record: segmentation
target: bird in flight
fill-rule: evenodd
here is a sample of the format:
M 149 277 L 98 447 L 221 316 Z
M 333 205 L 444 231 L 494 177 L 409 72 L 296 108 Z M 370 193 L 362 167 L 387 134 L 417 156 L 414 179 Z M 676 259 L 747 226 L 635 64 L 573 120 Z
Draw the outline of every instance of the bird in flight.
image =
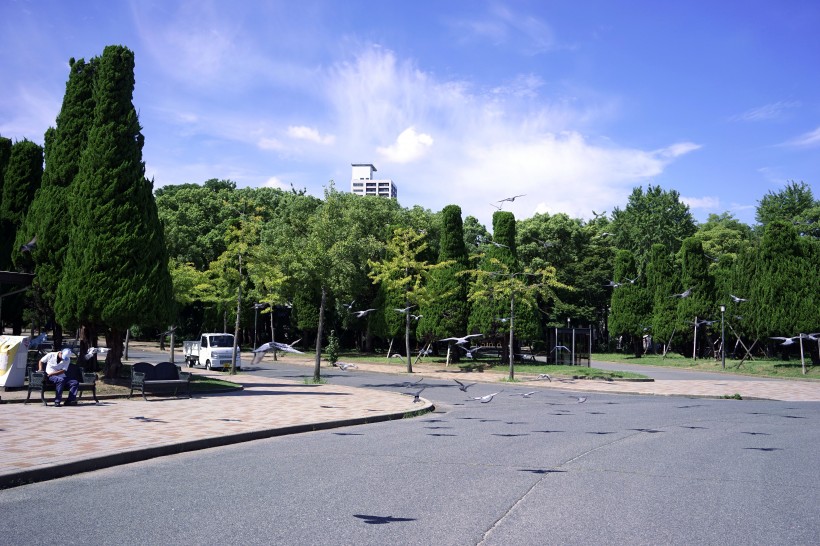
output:
M 402 309 L 396 308 L 394 310 L 402 314 L 406 314 L 416 305 L 412 305 Z
M 549 374 L 543 373 L 544 374 L 539 374 L 537 379 L 540 380 L 546 379 L 552 382 L 551 376 Z
M 514 202 L 516 198 L 525 196 L 527 194 L 519 194 L 521 195 L 517 195 L 510 197 L 508 197 L 498 201 L 499 203 L 508 202 Z
M 596 211 L 592 210 L 592 211 L 593 216 L 597 219 L 598 218 L 605 217 L 607 211 L 605 211 L 601 213 L 597 213 Z
M 537 391 L 529 391 L 531 392 L 521 393 L 514 393 L 510 396 L 521 396 L 524 398 L 531 398 L 532 396 L 533 395 L 537 393 Z
M 555 245 L 557 241 L 546 241 L 533 237 L 533 239 L 539 243 L 539 244 L 545 248 L 549 248 Z
M 85 355 L 83 355 L 83 360 L 89 360 L 98 354 L 103 355 L 107 354 L 108 348 L 89 347 L 89 348 Z
M 302 340 L 300 338 L 290 344 L 288 344 L 272 341 L 264 344 L 253 350 L 254 356 L 252 362 L 253 365 L 257 365 L 264 357 L 267 352 L 277 350 L 283 352 L 301 354 L 305 354 L 292 346 Z
M 355 300 L 354 300 L 349 303 L 342 303 L 343 306 L 349 311 L 351 310 L 353 305 L 355 302 Z
M 478 337 L 482 337 L 484 334 L 472 334 L 462 337 L 453 337 L 445 338 L 438 341 L 453 341 L 457 345 L 462 345 L 468 343 L 469 338 Z
M 747 299 L 736 296 L 732 294 L 730 294 L 730 298 L 734 301 L 732 302 L 738 303 L 748 301 Z
M 359 367 L 358 366 L 354 364 L 350 363 L 337 362 L 336 365 L 343 371 L 347 371 L 351 369 L 355 369 Z
M 356 316 L 357 318 L 361 318 L 372 312 L 376 310 L 372 308 L 368 309 L 355 311 L 353 312 Z
M 686 298 L 690 296 L 692 292 L 693 288 L 690 288 L 679 294 L 674 294 L 668 297 Z
M 498 248 L 509 248 L 509 246 L 493 241 L 488 241 L 488 244 L 490 244 Z
M 632 279 L 628 278 L 626 278 L 626 281 L 630 283 L 630 284 L 634 284 L 641 275 L 639 273 L 639 275 Z
M 36 236 L 35 236 L 27 243 L 21 246 L 20 252 L 31 252 L 36 246 Z
M 802 333 L 801 335 L 792 337 L 772 336 L 771 339 L 780 340 L 784 341 L 779 345 L 786 346 L 794 344 L 796 339 L 800 339 L 802 337 Z
M 587 401 L 587 397 L 581 396 L 570 396 L 570 398 L 573 398 L 577 400 L 577 403 L 583 403 Z
M 472 386 L 476 384 L 476 383 L 465 384 L 460 381 L 456 379 L 453 380 L 459 385 L 459 390 L 463 392 L 467 392 L 467 389 Z
M 413 319 L 418 321 L 419 319 L 423 317 L 423 315 L 421 314 L 410 314 L 410 317 Z
M 621 283 L 618 283 L 612 280 L 609 280 L 608 282 L 604 284 L 604 286 L 613 287 L 613 288 L 617 288 L 621 286 Z
M 498 395 L 500 391 L 498 392 L 492 393 L 488 395 L 476 397 L 473 397 L 472 400 L 477 400 L 481 402 L 482 403 L 488 403 L 492 400 L 494 396 Z
M 570 349 L 567 347 L 563 345 L 557 345 L 549 352 L 559 351 L 557 352 L 564 351 L 570 352 Z
M 409 393 L 404 393 L 402 394 L 413 396 L 413 403 L 421 402 L 420 396 L 421 392 L 425 390 L 428 386 L 422 386 L 418 391 Z

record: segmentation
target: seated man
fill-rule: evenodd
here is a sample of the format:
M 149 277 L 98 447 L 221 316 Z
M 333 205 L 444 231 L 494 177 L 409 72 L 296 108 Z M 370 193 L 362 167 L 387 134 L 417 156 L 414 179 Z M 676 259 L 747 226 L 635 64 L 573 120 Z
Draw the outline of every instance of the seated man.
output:
M 39 362 L 39 371 L 43 371 L 44 364 L 48 380 L 55 384 L 55 388 L 56 392 L 54 404 L 55 407 L 60 407 L 62 402 L 62 395 L 65 384 L 69 386 L 69 395 L 65 405 L 77 405 L 76 397 L 78 392 L 79 382 L 76 378 L 70 378 L 66 375 L 69 369 L 71 353 L 70 349 L 63 349 L 62 351 L 47 353 Z

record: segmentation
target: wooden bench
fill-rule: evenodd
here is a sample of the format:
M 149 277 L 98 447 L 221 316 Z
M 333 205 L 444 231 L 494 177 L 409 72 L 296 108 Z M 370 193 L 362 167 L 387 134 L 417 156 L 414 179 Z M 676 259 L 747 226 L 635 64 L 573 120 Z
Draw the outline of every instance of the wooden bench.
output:
M 135 389 L 139 390 L 146 401 L 146 388 L 153 392 L 160 390 L 172 390 L 175 397 L 180 390 L 191 399 L 190 385 L 192 373 L 182 371 L 176 364 L 169 362 L 163 362 L 156 364 L 144 362 L 139 362 L 132 365 L 130 392 L 128 398 L 132 396 Z
M 86 373 L 83 368 L 70 363 L 66 373 L 67 377 L 79 380 L 77 399 L 79 399 L 84 391 L 91 391 L 95 403 L 99 403 L 96 394 L 96 381 L 97 377 L 95 373 Z M 48 390 L 55 391 L 55 384 L 49 380 L 45 372 L 36 371 L 33 367 L 28 367 L 28 387 L 26 401 L 23 403 L 28 403 L 33 390 L 39 390 L 41 399 L 43 405 L 47 405 L 45 398 L 45 392 Z M 66 384 L 64 391 L 69 388 Z

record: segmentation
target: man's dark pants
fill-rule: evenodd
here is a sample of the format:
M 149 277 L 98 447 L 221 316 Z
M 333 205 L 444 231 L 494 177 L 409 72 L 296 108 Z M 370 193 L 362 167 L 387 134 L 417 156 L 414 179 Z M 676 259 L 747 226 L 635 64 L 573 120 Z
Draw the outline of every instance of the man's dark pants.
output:
M 55 384 L 55 389 L 56 393 L 55 398 L 55 403 L 61 403 L 64 386 L 67 384 L 69 388 L 69 394 L 67 402 L 71 403 L 75 401 L 78 391 L 79 381 L 75 379 L 68 379 L 65 374 L 61 374 L 57 375 L 49 376 L 49 380 Z

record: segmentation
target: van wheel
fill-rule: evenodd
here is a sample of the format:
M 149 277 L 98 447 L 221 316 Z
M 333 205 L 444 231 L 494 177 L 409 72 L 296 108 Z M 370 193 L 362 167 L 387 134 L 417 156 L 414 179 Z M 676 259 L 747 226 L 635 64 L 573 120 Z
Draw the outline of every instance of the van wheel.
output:
M 206 360 L 205 366 L 206 370 L 211 370 L 211 364 L 210 360 Z

